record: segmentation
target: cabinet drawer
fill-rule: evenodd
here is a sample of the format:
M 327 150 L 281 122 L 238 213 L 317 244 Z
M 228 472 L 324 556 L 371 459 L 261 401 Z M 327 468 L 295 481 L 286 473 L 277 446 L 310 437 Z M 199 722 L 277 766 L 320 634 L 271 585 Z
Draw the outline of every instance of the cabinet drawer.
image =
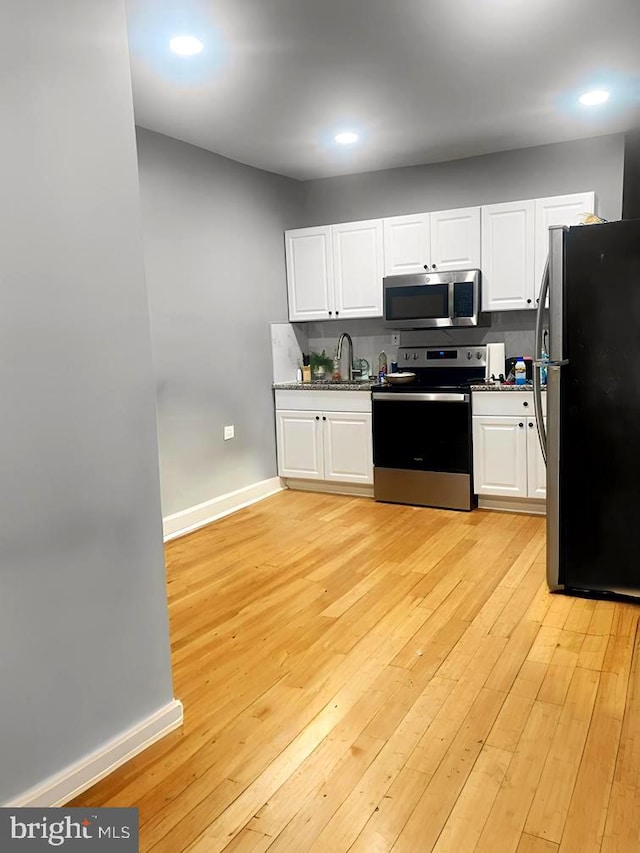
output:
M 347 412 L 355 412 L 370 413 L 372 409 L 371 398 L 371 393 L 367 391 L 326 391 L 294 390 L 275 390 L 275 406 L 276 410 L 284 409 L 302 411 Z
M 511 417 L 534 416 L 535 412 L 534 405 L 534 395 L 532 391 L 489 391 L 485 392 L 472 392 L 472 414 L 480 416 L 507 416 Z M 543 413 L 546 414 L 546 392 L 543 392 L 542 397 Z

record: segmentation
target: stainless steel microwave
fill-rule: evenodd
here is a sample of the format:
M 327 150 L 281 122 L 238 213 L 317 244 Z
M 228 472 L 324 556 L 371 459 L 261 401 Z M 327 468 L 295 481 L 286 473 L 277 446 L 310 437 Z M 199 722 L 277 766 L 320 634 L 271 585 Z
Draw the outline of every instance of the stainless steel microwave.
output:
M 387 327 L 399 330 L 412 329 L 480 326 L 488 324 L 488 315 L 481 313 L 481 272 L 477 269 L 463 271 L 441 272 L 428 272 L 424 274 L 409 274 L 384 277 L 383 282 L 384 320 Z

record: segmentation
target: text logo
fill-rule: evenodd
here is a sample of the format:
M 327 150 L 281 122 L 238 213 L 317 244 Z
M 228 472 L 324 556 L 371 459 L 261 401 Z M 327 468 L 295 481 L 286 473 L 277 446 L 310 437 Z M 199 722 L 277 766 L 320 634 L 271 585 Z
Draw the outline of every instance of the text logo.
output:
M 57 849 L 73 851 L 95 851 L 127 853 L 138 853 L 138 810 L 133 808 L 103 808 L 90 810 L 73 808 L 29 808 L 17 809 L 5 808 L 0 810 L 0 849 L 2 853 L 21 850 L 25 853 Z

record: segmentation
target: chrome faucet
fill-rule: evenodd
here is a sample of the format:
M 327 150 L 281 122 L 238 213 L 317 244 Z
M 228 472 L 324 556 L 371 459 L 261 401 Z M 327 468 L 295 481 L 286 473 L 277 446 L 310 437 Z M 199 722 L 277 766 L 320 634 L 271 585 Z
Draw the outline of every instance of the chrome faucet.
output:
M 349 350 L 348 354 L 349 358 L 348 365 L 348 375 L 347 377 L 349 381 L 353 381 L 353 343 L 351 337 L 348 333 L 342 333 L 338 341 L 336 356 L 339 363 L 341 364 L 343 343 L 346 338 L 349 345 Z

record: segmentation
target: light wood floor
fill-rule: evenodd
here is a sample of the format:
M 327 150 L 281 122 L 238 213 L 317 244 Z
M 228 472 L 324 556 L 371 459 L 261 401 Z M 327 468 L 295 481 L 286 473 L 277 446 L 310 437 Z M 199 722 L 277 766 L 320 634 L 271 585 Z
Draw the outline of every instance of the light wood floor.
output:
M 142 850 L 157 853 L 240 851 L 444 853 L 593 853 L 636 853 L 640 848 L 640 664 L 636 636 L 640 607 L 549 595 L 544 584 L 544 524 L 541 518 L 477 511 L 470 514 L 378 504 L 368 500 L 287 491 L 167 546 L 167 557 L 175 694 L 185 705 L 185 725 L 76 800 L 73 805 L 139 806 Z

